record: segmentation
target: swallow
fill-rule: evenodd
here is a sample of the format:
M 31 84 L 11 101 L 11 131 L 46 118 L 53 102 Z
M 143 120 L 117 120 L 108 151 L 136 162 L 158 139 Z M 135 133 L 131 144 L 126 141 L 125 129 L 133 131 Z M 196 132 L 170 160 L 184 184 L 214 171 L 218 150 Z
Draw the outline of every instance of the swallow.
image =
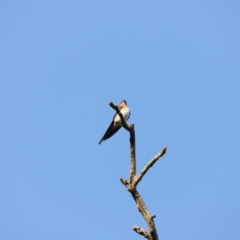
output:
M 112 122 L 111 123 L 101 140 L 100 140 L 99 144 L 101 144 L 102 141 L 104 141 L 114 135 L 122 126 L 121 120 L 119 115 L 116 113 L 113 118 Z M 123 116 L 126 121 L 129 119 L 130 115 L 130 109 L 128 108 L 126 100 L 123 100 L 119 105 L 119 109 Z

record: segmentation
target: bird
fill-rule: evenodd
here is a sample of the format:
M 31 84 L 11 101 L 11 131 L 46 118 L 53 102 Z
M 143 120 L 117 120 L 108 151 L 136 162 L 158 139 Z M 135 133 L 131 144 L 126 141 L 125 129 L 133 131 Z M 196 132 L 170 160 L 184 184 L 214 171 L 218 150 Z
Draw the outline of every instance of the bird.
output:
M 102 138 L 99 142 L 100 145 L 102 141 L 104 141 L 109 138 L 113 136 L 122 126 L 121 120 L 119 115 L 116 113 L 114 116 L 112 121 L 107 130 Z M 127 105 L 127 101 L 126 100 L 122 100 L 118 107 L 123 116 L 126 121 L 129 119 L 130 115 L 130 110 Z

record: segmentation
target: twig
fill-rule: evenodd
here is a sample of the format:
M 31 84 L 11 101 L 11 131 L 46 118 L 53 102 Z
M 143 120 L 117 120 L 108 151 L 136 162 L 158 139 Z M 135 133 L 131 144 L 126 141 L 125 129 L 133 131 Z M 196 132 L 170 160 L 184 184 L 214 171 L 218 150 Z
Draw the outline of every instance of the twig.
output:
M 146 238 L 149 238 L 149 233 L 145 230 L 137 226 L 133 226 L 133 230 L 141 235 L 142 235 Z
M 140 173 L 136 178 L 135 184 L 137 185 L 141 180 L 142 178 L 150 168 L 151 167 L 153 166 L 155 162 L 167 152 L 167 148 L 165 148 L 167 147 L 163 148 L 161 152 L 160 152 L 149 161 L 149 162 Z

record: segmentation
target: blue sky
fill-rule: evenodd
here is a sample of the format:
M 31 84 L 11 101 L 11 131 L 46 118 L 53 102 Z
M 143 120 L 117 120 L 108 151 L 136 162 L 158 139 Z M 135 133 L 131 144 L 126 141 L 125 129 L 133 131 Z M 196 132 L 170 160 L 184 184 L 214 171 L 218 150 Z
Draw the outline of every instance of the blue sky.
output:
M 151 158 L 165 146 L 170 150 L 145 176 L 138 188 L 150 212 L 158 216 L 155 220 L 160 240 L 213 240 L 240 239 L 240 147 L 240 93 L 240 3 L 236 1 L 163 1 L 44 1 L 1 1 L 0 6 L 0 100 L 1 104 L 0 173 L 0 240 L 45 240 L 144 239 L 131 230 L 133 225 L 146 226 L 130 195 L 119 181 L 121 177 L 127 178 L 129 171 L 129 135 L 123 128 L 110 139 L 98 145 L 99 141 L 110 123 L 114 112 L 107 104 L 111 101 L 117 104 L 125 98 L 131 110 L 130 123 L 134 123 L 136 132 L 137 167 L 138 173 Z

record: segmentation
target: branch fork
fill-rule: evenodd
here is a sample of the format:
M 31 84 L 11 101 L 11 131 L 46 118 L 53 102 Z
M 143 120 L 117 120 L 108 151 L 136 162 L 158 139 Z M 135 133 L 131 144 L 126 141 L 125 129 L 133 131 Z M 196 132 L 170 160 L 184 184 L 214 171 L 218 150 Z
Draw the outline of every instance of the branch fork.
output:
M 142 198 L 137 190 L 137 186 L 147 172 L 157 161 L 161 157 L 167 152 L 167 147 L 165 147 L 155 156 L 151 159 L 138 175 L 136 175 L 136 168 L 135 139 L 135 135 L 134 124 L 128 125 L 120 111 L 117 105 L 116 105 L 111 102 L 109 104 L 116 112 L 120 117 L 122 125 L 130 134 L 130 168 L 129 181 L 122 178 L 120 180 L 127 189 L 131 194 L 137 205 L 138 209 L 147 223 L 149 230 L 147 231 L 137 226 L 133 226 L 133 230 L 139 234 L 142 235 L 149 240 L 159 240 L 158 236 L 154 221 L 155 215 L 151 215 L 148 211 L 146 206 Z

